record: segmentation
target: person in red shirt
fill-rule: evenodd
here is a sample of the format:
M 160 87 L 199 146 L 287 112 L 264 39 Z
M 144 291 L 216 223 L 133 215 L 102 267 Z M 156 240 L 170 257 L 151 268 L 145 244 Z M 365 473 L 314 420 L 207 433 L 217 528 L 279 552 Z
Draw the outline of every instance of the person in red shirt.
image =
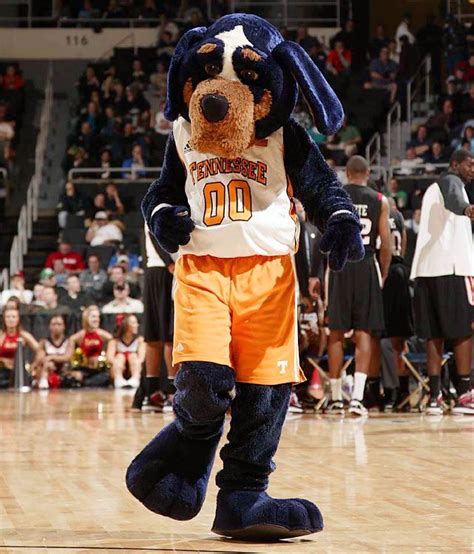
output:
M 474 54 L 470 54 L 469 59 L 462 61 L 457 64 L 456 69 L 459 69 L 462 73 L 462 77 L 464 81 L 470 82 L 474 81 Z M 455 73 L 456 75 L 456 70 Z
M 77 273 L 85 269 L 85 263 L 81 255 L 77 252 L 72 251 L 71 245 L 68 241 L 62 240 L 59 243 L 58 251 L 50 253 L 46 260 L 45 267 L 53 269 L 54 261 L 58 259 L 62 260 L 66 271 L 70 273 Z
M 2 87 L 7 90 L 18 90 L 24 87 L 25 83 L 24 79 L 17 73 L 14 65 L 8 65 L 5 74 L 1 79 Z
M 352 54 L 350 50 L 346 49 L 343 42 L 337 39 L 335 43 L 333 49 L 329 51 L 326 62 L 327 70 L 335 75 L 339 75 L 348 72 L 350 69 L 352 61 Z

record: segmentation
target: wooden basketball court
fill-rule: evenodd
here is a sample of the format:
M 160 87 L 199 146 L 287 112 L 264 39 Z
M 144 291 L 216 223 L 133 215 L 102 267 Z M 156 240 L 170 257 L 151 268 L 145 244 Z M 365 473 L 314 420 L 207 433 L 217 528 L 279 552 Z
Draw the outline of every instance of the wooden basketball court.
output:
M 278 470 L 273 474 L 270 491 L 275 496 L 305 496 L 319 505 L 325 517 L 326 531 L 306 539 L 269 544 L 231 542 L 210 533 L 216 490 L 213 480 L 202 512 L 191 522 L 177 522 L 154 515 L 139 504 L 125 489 L 124 474 L 129 461 L 150 438 L 172 418 L 172 414 L 135 414 L 130 412 L 131 392 L 108 391 L 57 391 L 20 394 L 5 392 L 0 394 L 0 553 L 95 553 L 140 552 L 373 553 L 467 553 L 473 551 L 474 517 L 472 487 L 474 475 L 474 418 L 462 417 L 430 418 L 418 415 L 381 415 L 364 420 L 324 418 L 310 415 L 288 417 L 277 457 Z

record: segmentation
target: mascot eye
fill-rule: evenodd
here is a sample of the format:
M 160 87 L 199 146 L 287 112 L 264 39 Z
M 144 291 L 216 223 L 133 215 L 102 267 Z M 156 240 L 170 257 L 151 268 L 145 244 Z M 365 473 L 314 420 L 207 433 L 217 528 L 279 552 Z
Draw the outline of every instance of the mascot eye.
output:
M 215 76 L 219 74 L 222 70 L 222 66 L 215 64 L 209 63 L 205 65 L 205 70 L 207 74 L 211 76 Z
M 258 74 L 256 71 L 249 69 L 244 69 L 239 72 L 239 74 L 244 80 L 251 81 L 256 81 L 258 78 Z

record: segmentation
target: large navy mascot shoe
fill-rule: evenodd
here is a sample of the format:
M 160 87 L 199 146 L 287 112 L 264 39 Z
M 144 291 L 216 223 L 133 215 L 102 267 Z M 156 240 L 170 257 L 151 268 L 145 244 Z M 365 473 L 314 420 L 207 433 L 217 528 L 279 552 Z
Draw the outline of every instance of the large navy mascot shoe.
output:
M 260 540 L 271 541 L 305 535 L 323 530 L 322 516 L 316 505 L 304 499 L 274 499 L 266 493 L 269 475 L 276 468 L 272 460 L 278 446 L 291 392 L 291 385 L 287 384 L 271 386 L 236 383 L 237 394 L 232 404 L 232 421 L 227 444 L 220 453 L 225 467 L 218 473 L 216 481 L 220 489 L 217 499 L 216 514 L 212 530 L 218 534 L 242 540 Z
M 149 509 L 154 512 L 178 520 L 189 520 L 199 513 L 205 498 L 208 482 L 217 447 L 222 434 L 225 414 L 235 393 L 234 372 L 226 366 L 204 362 L 184 362 L 175 380 L 177 391 L 174 398 L 174 408 L 176 419 L 159 433 L 155 437 L 132 462 L 127 470 L 126 481 L 129 491 Z

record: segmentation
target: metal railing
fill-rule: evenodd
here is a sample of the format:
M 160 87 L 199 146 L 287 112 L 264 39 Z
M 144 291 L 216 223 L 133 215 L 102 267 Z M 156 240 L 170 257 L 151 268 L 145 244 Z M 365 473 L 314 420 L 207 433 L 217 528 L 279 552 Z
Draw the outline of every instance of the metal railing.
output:
M 12 246 L 10 252 L 10 274 L 13 274 L 23 269 L 23 257 L 27 253 L 28 245 L 28 240 L 32 235 L 33 222 L 37 220 L 38 216 L 38 206 L 39 190 L 42 178 L 45 158 L 47 141 L 52 111 L 53 99 L 53 89 L 52 80 L 53 74 L 51 62 L 48 68 L 45 90 L 45 96 L 40 118 L 40 128 L 36 144 L 35 153 L 35 170 L 28 187 L 26 201 L 20 211 L 17 228 L 17 233 L 13 240 Z
M 375 162 L 379 167 L 381 163 L 381 137 L 379 133 L 375 132 L 374 134 L 368 142 L 366 146 L 365 153 L 365 157 L 369 164 L 371 165 Z
M 71 168 L 68 172 L 67 178 L 75 183 L 80 182 L 86 183 L 89 182 L 103 182 L 112 181 L 115 183 L 131 183 L 143 181 L 150 182 L 150 177 L 155 177 L 161 172 L 162 167 L 156 167 L 133 168 L 116 167 L 106 168 L 97 167 L 81 168 Z M 99 175 L 103 173 L 111 174 L 111 177 L 103 178 Z M 112 174 L 118 174 L 119 178 L 114 178 Z M 130 175 L 130 177 L 123 177 L 123 173 Z M 145 173 L 147 175 L 138 175 L 141 173 Z M 94 177 L 87 177 L 87 175 L 93 175 Z
M 321 1 L 307 0 L 304 1 L 294 0 L 230 0 L 230 12 L 242 12 L 255 13 L 264 17 L 277 26 L 283 26 L 292 27 L 304 23 L 313 26 L 319 26 L 340 27 L 341 13 L 340 4 L 340 0 L 326 0 Z M 332 17 L 319 17 L 318 11 L 325 8 L 329 10 L 332 8 L 333 13 Z M 304 13 L 298 13 L 299 10 Z
M 393 137 L 393 133 L 396 132 L 396 145 L 399 150 L 401 147 L 401 106 L 399 102 L 395 102 L 387 114 L 386 121 L 386 151 L 388 163 L 389 165 L 391 162 L 391 150 Z
M 409 174 L 401 174 L 400 177 L 428 177 L 432 176 L 436 178 L 438 173 L 433 174 L 432 169 L 437 170 L 442 169 L 446 169 L 449 167 L 449 163 L 440 163 L 436 164 L 428 163 L 421 163 L 413 165 L 407 168 L 407 167 L 401 164 L 394 165 L 390 165 L 388 171 L 390 179 L 393 176 L 395 172 L 408 169 L 414 171 Z
M 414 74 L 407 84 L 406 96 L 407 106 L 407 120 L 410 130 L 412 125 L 413 113 L 415 104 L 419 104 L 423 102 L 428 105 L 430 100 L 430 90 L 431 56 L 427 55 L 422 61 Z

